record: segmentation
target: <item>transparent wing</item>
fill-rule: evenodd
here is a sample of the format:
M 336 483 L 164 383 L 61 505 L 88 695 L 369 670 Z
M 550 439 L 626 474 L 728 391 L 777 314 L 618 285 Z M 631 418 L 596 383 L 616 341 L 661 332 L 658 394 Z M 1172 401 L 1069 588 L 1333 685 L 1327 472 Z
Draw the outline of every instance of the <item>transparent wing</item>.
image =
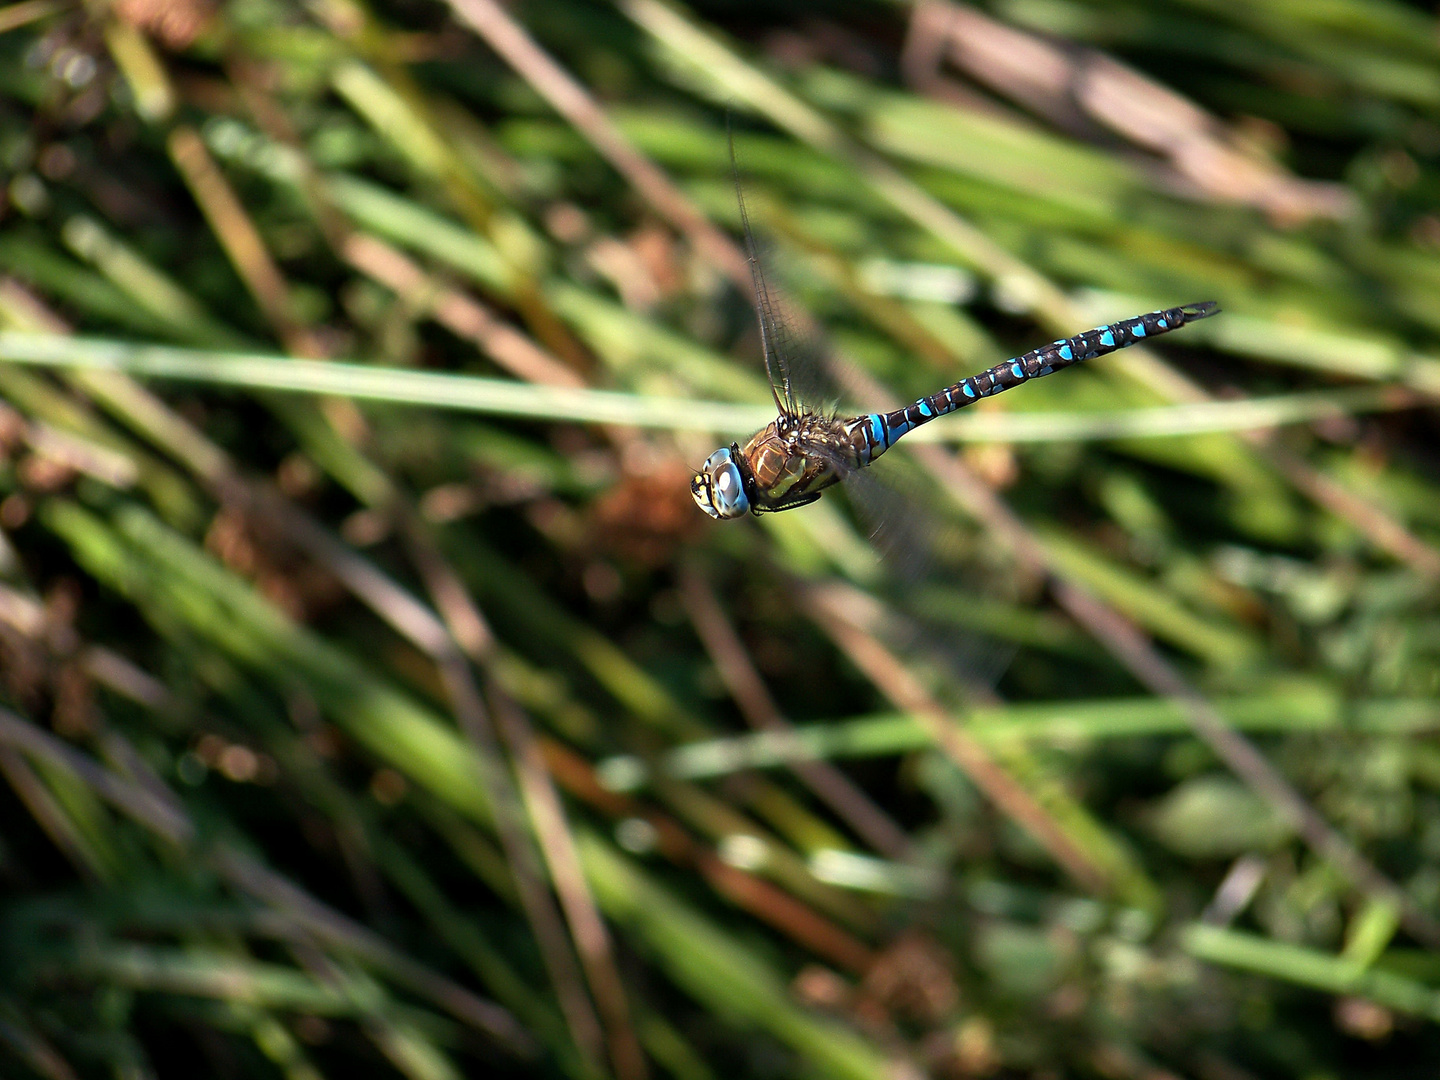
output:
M 892 629 L 900 646 L 912 655 L 922 656 L 971 697 L 986 695 L 1013 658 L 1016 646 L 975 628 L 955 625 L 954 620 L 929 618 L 914 600 L 933 594 L 942 583 L 954 591 L 973 564 L 973 553 L 958 552 L 949 531 L 942 526 L 921 483 L 906 483 L 900 460 L 887 459 L 882 478 L 869 468 L 855 469 L 845 448 L 830 446 L 827 441 L 806 439 L 800 451 L 812 459 L 825 459 L 844 480 L 842 486 L 862 528 L 878 551 L 893 583 L 901 619 Z M 810 322 L 768 280 L 762 240 L 758 240 L 746 205 L 732 129 L 729 133 L 732 173 L 754 291 L 762 346 L 776 407 L 781 416 L 800 417 L 806 410 L 829 412 L 825 406 L 839 398 L 841 387 L 854 388 L 846 376 L 845 362 L 827 354 Z M 982 583 L 969 581 L 961 594 L 983 595 Z
M 751 275 L 763 357 L 777 410 L 781 416 L 799 416 L 799 408 L 794 391 L 787 349 L 789 342 L 778 315 L 754 236 L 741 182 L 735 148 L 733 130 L 728 130 L 729 148 L 734 186 L 741 220 L 747 259 Z
M 995 636 L 980 625 L 963 625 L 950 618 L 936 618 L 931 601 L 940 593 L 961 598 L 962 607 L 984 606 L 992 583 L 976 569 L 976 536 L 940 514 L 930 501 L 932 494 L 919 475 L 911 475 L 900 457 L 891 454 L 878 469 L 862 468 L 848 475 L 841 488 L 894 584 L 893 598 L 903 618 L 891 629 L 897 636 L 895 644 L 910 656 L 923 655 L 972 702 L 986 699 L 1016 654 L 1017 644 Z
M 937 556 L 937 525 L 919 493 L 902 491 L 896 482 L 898 469 L 889 469 L 884 479 L 869 467 L 846 474 L 842 490 L 855 513 L 856 521 L 883 560 L 888 570 L 900 582 L 913 583 L 921 581 L 934 571 L 939 560 Z
M 827 415 L 838 396 L 829 358 L 820 347 L 818 330 L 800 307 L 791 303 L 783 289 L 772 284 L 769 273 L 771 246 L 763 232 L 755 230 L 748 208 L 741 179 L 733 129 L 727 119 L 732 175 L 755 297 L 755 306 L 765 363 L 777 410 L 781 416 L 800 417 L 808 411 Z
M 754 228 L 741 181 L 733 131 L 729 132 L 732 175 L 755 297 L 755 307 L 766 367 L 777 409 L 782 416 L 798 417 L 807 412 L 828 413 L 837 395 L 835 382 L 830 373 L 828 360 L 819 346 L 819 332 L 802 308 L 792 303 L 783 290 L 773 285 L 767 269 L 773 249 L 766 236 Z

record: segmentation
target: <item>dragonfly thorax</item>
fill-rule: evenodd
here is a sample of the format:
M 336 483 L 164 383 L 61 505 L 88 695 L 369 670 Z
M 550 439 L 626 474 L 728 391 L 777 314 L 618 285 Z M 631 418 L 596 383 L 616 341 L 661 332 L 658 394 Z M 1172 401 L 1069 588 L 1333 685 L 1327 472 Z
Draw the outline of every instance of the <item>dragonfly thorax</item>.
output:
M 748 469 L 761 503 L 767 506 L 782 500 L 815 469 L 808 448 L 801 438 L 794 418 L 784 416 L 755 434 L 739 452 Z

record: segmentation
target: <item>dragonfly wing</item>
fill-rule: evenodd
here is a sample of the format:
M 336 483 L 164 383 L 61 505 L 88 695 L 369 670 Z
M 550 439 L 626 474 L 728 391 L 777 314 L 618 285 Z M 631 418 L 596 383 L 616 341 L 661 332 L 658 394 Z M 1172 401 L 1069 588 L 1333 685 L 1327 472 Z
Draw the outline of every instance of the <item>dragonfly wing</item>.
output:
M 922 496 L 910 497 L 897 486 L 897 476 L 880 477 L 871 468 L 862 468 L 845 475 L 843 490 L 855 513 L 857 522 L 881 557 L 889 571 L 900 581 L 913 583 L 923 580 L 935 569 L 937 562 L 937 525 Z M 892 468 L 887 471 L 893 475 L 899 471 Z
M 762 262 L 759 255 L 741 183 L 732 130 L 729 134 L 729 147 L 733 180 L 742 226 L 747 260 L 751 276 L 763 356 L 775 403 L 780 415 L 794 417 L 800 414 L 792 383 L 785 338 Z
M 992 583 L 975 570 L 976 553 L 956 523 L 945 522 L 932 507 L 920 476 L 906 475 L 900 462 L 887 462 L 882 476 L 869 467 L 852 471 L 841 486 L 860 526 L 867 534 L 894 586 L 898 618 L 892 630 L 901 649 L 912 655 L 924 655 L 972 700 L 986 698 L 1017 652 L 1016 643 L 996 638 L 978 626 L 963 626 L 927 610 L 937 591 L 957 595 L 973 595 L 981 604 Z

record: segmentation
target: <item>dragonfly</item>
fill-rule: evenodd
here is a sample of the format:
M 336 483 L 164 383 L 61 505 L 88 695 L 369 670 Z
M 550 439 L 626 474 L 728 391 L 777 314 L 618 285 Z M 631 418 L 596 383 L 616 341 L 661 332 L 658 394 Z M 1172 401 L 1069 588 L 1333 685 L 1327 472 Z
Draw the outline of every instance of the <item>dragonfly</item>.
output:
M 737 174 L 736 187 L 763 354 L 778 417 L 742 445 L 735 443 L 715 450 L 691 479 L 691 492 L 699 508 L 714 519 L 725 520 L 795 509 L 816 502 L 825 490 L 871 464 L 909 432 L 933 420 L 1028 381 L 1178 329 L 1219 312 L 1218 302 L 1205 301 L 1159 310 L 1095 328 L 1007 360 L 894 411 L 845 417 L 823 411 L 797 400 L 786 341 L 758 254 Z

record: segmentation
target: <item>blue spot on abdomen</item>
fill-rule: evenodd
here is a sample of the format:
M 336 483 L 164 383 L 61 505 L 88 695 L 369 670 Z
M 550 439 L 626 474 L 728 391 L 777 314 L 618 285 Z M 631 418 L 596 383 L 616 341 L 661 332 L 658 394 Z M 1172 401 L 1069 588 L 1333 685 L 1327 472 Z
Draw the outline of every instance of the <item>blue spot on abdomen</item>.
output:
M 879 414 L 870 414 L 868 418 L 870 426 L 871 438 L 872 443 L 883 449 L 888 448 L 887 432 L 883 417 Z

